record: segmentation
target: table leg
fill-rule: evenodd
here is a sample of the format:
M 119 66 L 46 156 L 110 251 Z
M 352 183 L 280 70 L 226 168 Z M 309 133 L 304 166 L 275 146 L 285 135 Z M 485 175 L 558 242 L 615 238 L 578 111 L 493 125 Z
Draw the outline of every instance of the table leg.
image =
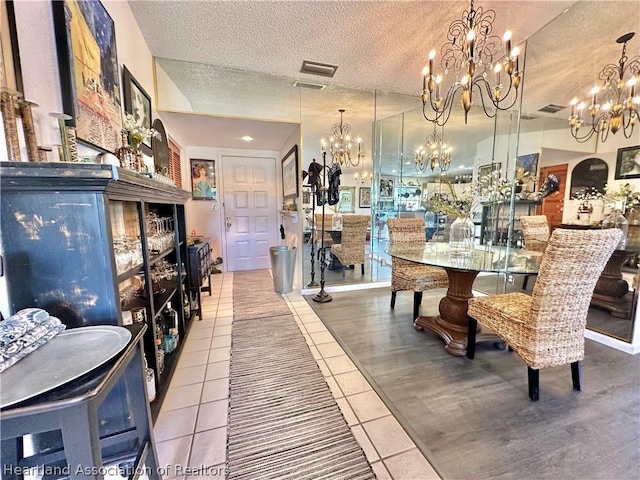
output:
M 413 324 L 417 328 L 424 327 L 439 335 L 445 342 L 445 350 L 449 353 L 456 356 L 466 356 L 468 321 L 467 313 L 468 307 L 468 299 L 473 297 L 472 288 L 475 279 L 479 272 L 446 268 L 449 284 L 446 295 L 440 302 L 439 307 L 440 314 L 436 317 L 418 317 Z
M 622 267 L 625 261 L 633 256 L 633 252 L 621 250 L 616 250 L 608 261 L 603 272 L 597 282 L 594 291 L 591 303 L 609 310 L 612 316 L 620 318 L 629 319 L 631 314 L 632 295 L 629 294 L 629 286 L 622 276 Z
M 67 408 L 60 412 L 62 428 L 63 445 L 71 479 L 93 478 L 97 480 L 102 480 L 104 477 L 102 473 L 102 461 L 97 411 L 93 408 L 86 404 L 82 404 L 75 408 Z

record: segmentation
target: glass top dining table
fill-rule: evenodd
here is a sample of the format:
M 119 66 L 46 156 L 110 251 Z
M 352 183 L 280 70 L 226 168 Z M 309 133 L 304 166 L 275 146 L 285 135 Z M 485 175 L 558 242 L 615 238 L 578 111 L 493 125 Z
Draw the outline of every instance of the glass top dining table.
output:
M 448 242 L 429 242 L 422 244 L 405 244 L 389 246 L 385 251 L 393 258 L 397 258 L 421 264 L 443 268 L 447 272 L 449 282 L 446 295 L 441 300 L 439 306 L 439 315 L 432 317 L 420 316 L 414 320 L 414 327 L 419 330 L 426 328 L 438 334 L 445 341 L 445 351 L 456 356 L 462 356 L 466 354 L 468 326 L 468 299 L 474 296 L 472 290 L 474 280 L 480 272 L 486 272 L 512 274 L 537 274 L 542 258 L 542 252 L 530 251 L 518 248 L 484 245 L 476 245 L 470 255 L 464 256 L 450 255 Z M 495 335 L 476 335 L 477 341 L 496 339 Z

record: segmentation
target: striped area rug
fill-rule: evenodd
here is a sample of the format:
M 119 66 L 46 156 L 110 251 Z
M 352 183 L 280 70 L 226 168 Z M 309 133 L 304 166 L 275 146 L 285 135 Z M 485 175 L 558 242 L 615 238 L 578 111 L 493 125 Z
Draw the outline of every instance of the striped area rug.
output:
M 285 479 L 297 480 L 334 479 L 355 480 L 376 478 L 362 451 L 354 438 L 285 302 L 280 295 L 273 292 L 273 284 L 268 271 L 234 272 L 234 316 L 231 351 L 229 425 L 227 453 L 228 480 Z M 247 304 L 255 303 L 258 297 L 264 304 L 257 317 L 250 316 L 254 309 Z M 281 314 L 283 305 L 287 313 Z

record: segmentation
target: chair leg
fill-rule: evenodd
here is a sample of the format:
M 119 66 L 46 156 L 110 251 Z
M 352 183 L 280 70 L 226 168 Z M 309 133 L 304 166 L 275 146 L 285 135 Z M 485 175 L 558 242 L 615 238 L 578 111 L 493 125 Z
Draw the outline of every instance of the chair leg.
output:
M 576 390 L 581 391 L 582 381 L 582 374 L 581 361 L 578 361 L 571 363 L 572 379 L 573 385 L 573 389 Z
M 475 355 L 476 337 L 477 324 L 477 320 L 471 317 L 468 317 L 468 323 L 467 342 L 466 355 L 468 359 L 473 359 Z
M 528 382 L 529 398 L 533 401 L 539 401 L 539 370 L 530 368 L 528 365 Z
M 341 269 L 342 271 L 342 276 L 344 279 L 345 275 L 345 266 L 343 265 Z
M 527 288 L 529 277 L 529 275 L 525 275 L 522 288 L 524 290 L 528 289 Z
M 414 292 L 414 296 L 413 315 L 413 320 L 417 319 L 419 315 L 419 311 L 422 299 L 423 293 L 422 291 L 418 292 Z
M 393 309 L 395 308 L 396 296 L 397 292 L 396 291 L 392 291 L 391 298 L 390 308 Z
M 365 263 L 361 264 L 361 274 L 364 275 L 365 273 L 365 269 L 364 264 Z

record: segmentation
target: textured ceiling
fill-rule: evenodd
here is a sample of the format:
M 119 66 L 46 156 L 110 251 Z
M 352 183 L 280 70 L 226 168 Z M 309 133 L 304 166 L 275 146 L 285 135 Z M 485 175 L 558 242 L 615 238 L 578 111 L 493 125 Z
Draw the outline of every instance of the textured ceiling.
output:
M 159 64 L 187 98 L 196 112 L 303 124 L 303 132 L 324 132 L 337 118 L 337 108 L 346 108 L 350 121 L 359 132 L 372 117 L 385 118 L 419 106 L 420 74 L 430 48 L 438 50 L 445 38 L 450 23 L 459 18 L 469 3 L 462 1 L 392 1 L 378 2 L 356 1 L 158 1 L 130 0 L 131 8 L 152 52 Z M 640 53 L 640 0 L 616 1 L 476 1 L 476 7 L 496 9 L 494 33 L 500 36 L 507 27 L 512 30 L 515 44 L 527 40 L 522 112 L 530 116 L 551 116 L 566 121 L 567 109 L 553 115 L 539 113 L 538 109 L 550 103 L 566 105 L 573 96 L 586 96 L 603 64 L 617 62 L 621 49 L 614 39 L 629 31 L 639 31 L 629 45 L 629 57 Z M 473 118 L 467 128 L 450 121 L 447 128 L 449 138 L 465 138 L 470 144 L 491 129 L 481 118 Z M 417 115 L 408 115 L 413 124 L 405 125 L 408 138 L 403 147 L 406 157 L 428 133 L 427 124 Z M 335 77 L 328 78 L 299 73 L 301 64 L 304 59 L 339 65 Z M 323 92 L 292 88 L 294 79 L 328 84 Z M 232 133 L 223 127 L 209 136 L 212 137 Z M 382 97 L 373 97 L 373 90 L 391 92 Z M 523 128 L 534 128 L 543 122 L 523 123 Z M 281 133 L 281 145 L 288 137 L 286 127 Z M 363 136 L 372 141 L 372 133 L 366 130 Z M 243 124 L 236 123 L 239 137 Z M 304 147 L 309 152 L 310 137 Z M 463 156 L 473 155 L 470 148 Z M 475 116 L 480 107 L 471 110 Z

